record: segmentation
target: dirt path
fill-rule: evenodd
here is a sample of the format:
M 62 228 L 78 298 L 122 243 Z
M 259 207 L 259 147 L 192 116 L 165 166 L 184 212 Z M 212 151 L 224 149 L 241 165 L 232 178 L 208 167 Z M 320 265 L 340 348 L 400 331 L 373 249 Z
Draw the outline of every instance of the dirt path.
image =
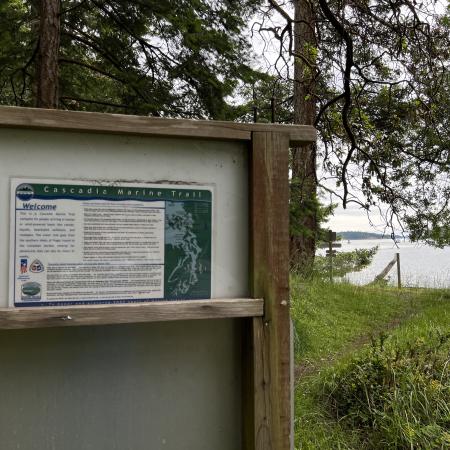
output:
M 315 374 L 325 368 L 335 363 L 335 361 L 348 357 L 355 352 L 371 342 L 373 338 L 378 336 L 382 333 L 391 331 L 406 321 L 419 311 L 415 308 L 409 305 L 405 311 L 400 315 L 396 317 L 389 322 L 381 326 L 376 327 L 369 333 L 358 336 L 347 345 L 340 351 L 314 362 L 306 361 L 295 366 L 294 373 L 295 382 L 297 382 L 301 379 Z M 405 298 L 403 301 L 407 301 Z

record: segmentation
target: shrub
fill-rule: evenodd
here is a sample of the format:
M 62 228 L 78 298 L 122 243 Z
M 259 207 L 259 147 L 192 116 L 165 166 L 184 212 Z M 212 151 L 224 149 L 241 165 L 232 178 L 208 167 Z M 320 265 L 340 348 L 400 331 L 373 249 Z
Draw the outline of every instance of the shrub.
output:
M 358 430 L 365 448 L 381 449 L 450 449 L 450 333 L 445 334 L 435 329 L 426 339 L 419 339 L 402 347 L 388 341 L 385 334 L 373 342 L 370 351 L 355 359 L 346 366 L 331 374 L 325 383 L 322 394 L 328 410 L 342 425 Z
M 356 249 L 350 252 L 337 252 L 333 259 L 333 276 L 338 277 L 342 277 L 351 272 L 359 271 L 370 265 L 374 256 L 378 250 L 378 246 L 368 249 Z M 324 256 L 316 255 L 314 262 L 314 274 L 319 277 L 329 277 L 329 256 Z

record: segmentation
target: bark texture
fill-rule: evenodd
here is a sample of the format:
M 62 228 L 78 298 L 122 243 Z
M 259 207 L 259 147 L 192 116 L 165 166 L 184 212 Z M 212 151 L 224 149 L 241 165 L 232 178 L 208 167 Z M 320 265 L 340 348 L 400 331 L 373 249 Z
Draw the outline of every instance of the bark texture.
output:
M 60 0 L 40 0 L 39 5 L 40 26 L 39 27 L 39 44 L 37 57 L 36 78 L 36 106 L 40 108 L 54 109 L 58 107 L 59 76 L 58 63 L 60 40 Z
M 317 222 L 316 181 L 316 145 L 312 144 L 292 149 L 292 181 L 291 191 L 292 213 L 291 218 L 294 222 L 291 227 L 290 248 L 291 267 L 303 273 L 307 272 L 312 266 L 314 260 Z M 294 50 L 295 52 L 294 75 L 294 124 L 314 125 L 316 114 L 316 103 L 314 94 L 316 81 L 316 50 L 317 46 L 315 28 L 315 15 L 311 3 L 307 0 L 295 0 Z

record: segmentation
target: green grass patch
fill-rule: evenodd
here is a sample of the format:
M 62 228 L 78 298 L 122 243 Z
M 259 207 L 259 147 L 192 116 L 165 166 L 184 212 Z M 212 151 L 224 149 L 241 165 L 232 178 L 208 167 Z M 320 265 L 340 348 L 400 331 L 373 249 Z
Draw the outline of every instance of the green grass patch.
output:
M 359 337 L 371 332 L 375 332 L 386 324 L 407 313 L 410 308 L 410 301 L 409 297 L 393 289 L 386 289 L 375 287 L 361 287 L 348 284 L 331 284 L 317 280 L 305 283 L 298 277 L 292 277 L 291 282 L 292 310 L 291 314 L 294 324 L 296 357 L 297 363 L 313 362 L 320 362 L 320 358 L 329 358 L 343 350 Z
M 450 330 L 450 290 L 412 289 L 397 290 L 392 288 L 358 287 L 347 284 L 330 284 L 314 281 L 305 283 L 294 277 L 291 281 L 292 313 L 295 327 L 297 372 L 295 418 L 296 448 L 301 449 L 431 449 L 450 448 L 448 443 L 450 422 L 450 414 L 447 418 L 450 390 L 448 354 L 450 338 L 446 337 Z

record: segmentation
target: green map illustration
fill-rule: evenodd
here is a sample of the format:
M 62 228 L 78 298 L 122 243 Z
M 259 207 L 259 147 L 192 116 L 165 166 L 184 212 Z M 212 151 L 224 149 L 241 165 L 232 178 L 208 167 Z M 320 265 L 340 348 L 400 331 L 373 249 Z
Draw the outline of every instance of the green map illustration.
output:
M 211 202 L 197 201 L 167 201 L 165 211 L 165 299 L 190 299 L 211 298 Z

